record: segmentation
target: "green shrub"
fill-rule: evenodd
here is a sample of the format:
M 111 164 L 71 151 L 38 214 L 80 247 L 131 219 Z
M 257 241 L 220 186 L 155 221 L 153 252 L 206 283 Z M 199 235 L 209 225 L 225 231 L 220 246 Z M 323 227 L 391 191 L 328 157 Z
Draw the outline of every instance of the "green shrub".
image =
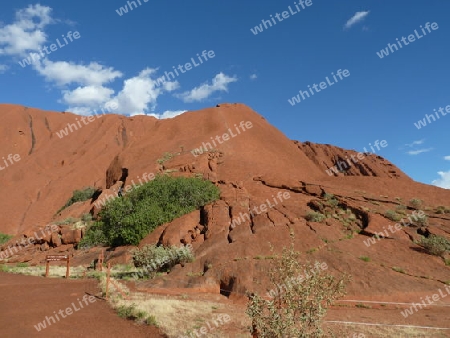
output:
M 61 212 L 61 211 L 75 203 L 78 202 L 86 201 L 92 198 L 96 190 L 96 189 L 92 187 L 88 187 L 81 190 L 77 190 L 73 191 L 73 195 L 72 196 L 66 203 L 57 213 Z
M 423 203 L 422 199 L 414 198 L 409 201 L 409 202 L 411 206 L 417 209 L 421 207 Z
M 86 213 L 82 215 L 81 220 L 86 223 L 90 222 L 91 220 L 92 222 L 92 215 L 90 213 Z
M 147 317 L 146 322 L 147 325 L 155 326 L 159 326 L 158 325 L 156 318 L 153 316 L 151 315 Z
M 370 261 L 370 257 L 366 256 L 360 256 L 359 259 L 364 260 L 362 261 L 369 262 Z
M 422 246 L 431 254 L 433 255 L 440 256 L 444 254 L 449 251 L 450 251 L 450 241 L 446 238 L 441 236 L 435 235 L 431 235 L 428 237 L 422 237 L 419 243 Z
M 137 314 L 136 305 L 134 304 L 130 305 L 122 305 L 117 308 L 117 312 L 119 316 L 119 317 L 127 319 L 137 319 Z
M 15 236 L 11 235 L 0 233 L 0 245 L 1 245 L 8 242 L 10 239 L 14 237 Z
M 442 206 L 438 206 L 436 212 L 438 214 L 445 214 L 450 213 L 450 207 Z
M 109 242 L 104 234 L 102 227 L 104 225 L 100 222 L 96 222 L 90 226 L 86 231 L 82 239 L 78 245 L 78 248 L 89 248 L 97 246 L 103 246 L 105 245 Z
M 196 178 L 174 177 L 160 175 L 153 180 L 134 189 L 122 198 L 109 201 L 100 212 L 99 216 L 103 224 L 102 229 L 107 239 L 109 245 L 115 246 L 128 245 L 136 245 L 157 227 L 195 210 L 218 199 L 220 195 L 220 189 L 209 181 Z
M 269 292 L 272 299 L 268 300 L 256 294 L 250 294 L 246 312 L 252 322 L 252 329 L 257 331 L 260 338 L 291 337 L 324 337 L 322 322 L 329 306 L 337 299 L 344 295 L 345 284 L 350 278 L 346 275 L 339 279 L 329 274 L 325 273 L 323 269 L 317 269 L 317 265 L 307 262 L 303 264 L 299 262 L 300 253 L 293 250 L 293 240 L 290 248 L 284 248 L 281 256 L 274 260 L 269 273 L 270 282 L 274 289 Z
M 173 246 L 168 247 L 152 245 L 147 245 L 139 249 L 132 250 L 133 260 L 135 267 L 145 267 L 146 271 L 152 276 L 161 271 L 168 271 L 176 265 L 194 261 L 194 255 L 190 246 L 177 247 Z
M 428 225 L 428 217 L 429 216 L 425 215 L 422 217 L 417 217 L 413 222 L 418 225 L 420 226 L 424 226 Z
M 384 216 L 390 220 L 393 221 L 397 222 L 401 220 L 402 219 L 401 215 L 396 212 L 392 210 L 389 210 L 385 212 Z
M 311 212 L 307 214 L 305 218 L 307 221 L 316 222 L 321 222 L 327 217 L 321 213 L 317 212 Z

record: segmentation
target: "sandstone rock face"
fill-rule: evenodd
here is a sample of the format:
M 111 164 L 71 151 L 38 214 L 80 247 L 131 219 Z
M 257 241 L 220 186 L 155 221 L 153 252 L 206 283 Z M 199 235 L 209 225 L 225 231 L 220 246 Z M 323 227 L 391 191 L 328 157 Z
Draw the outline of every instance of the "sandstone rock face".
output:
M 414 198 L 421 198 L 429 209 L 428 233 L 438 233 L 447 237 L 450 232 L 450 214 L 438 215 L 432 212 L 437 205 L 445 205 L 450 198 L 450 191 L 414 182 L 391 163 L 377 155 L 364 155 L 364 159 L 344 170 L 326 171 L 358 152 L 331 146 L 290 140 L 249 107 L 241 104 L 221 104 L 216 107 L 183 114 L 172 119 L 160 120 L 147 116 L 127 117 L 107 114 L 62 139 L 57 134 L 77 117 L 72 114 L 51 112 L 11 105 L 0 105 L 0 137 L 9 141 L 0 143 L 0 154 L 19 153 L 22 160 L 0 173 L 0 183 L 4 191 L 0 196 L 1 232 L 16 235 L 10 243 L 31 237 L 33 227 L 55 221 L 55 213 L 71 197 L 74 190 L 89 186 L 96 188 L 100 194 L 96 200 L 77 203 L 57 215 L 58 220 L 70 217 L 78 217 L 89 210 L 96 216 L 101 206 L 94 204 L 110 194 L 115 198 L 120 184 L 141 184 L 149 174 L 165 174 L 202 177 L 215 183 L 221 190 L 220 200 L 159 228 L 139 244 L 180 245 L 192 244 L 197 259 L 192 263 L 175 267 L 166 279 L 147 282 L 170 287 L 194 287 L 221 293 L 231 297 L 244 294 L 248 290 L 266 293 L 268 285 L 267 272 L 273 257 L 290 244 L 290 233 L 295 232 L 295 248 L 305 253 L 303 259 L 327 262 L 331 273 L 346 271 L 354 276 L 349 291 L 369 296 L 393 294 L 407 288 L 412 291 L 433 291 L 449 278 L 441 259 L 424 254 L 413 241 L 418 235 L 418 227 L 408 227 L 368 247 L 363 241 L 390 224 L 382 215 Z M 34 257 L 29 263 L 38 263 L 50 252 L 68 252 L 74 255 L 74 264 L 89 263 L 98 256 L 98 249 L 81 253 L 73 249 L 82 237 L 82 231 L 63 229 L 44 236 L 36 245 L 22 246 L 14 244 L 14 248 L 22 248 L 11 260 Z M 110 256 L 111 261 L 126 262 L 131 260 L 126 248 L 118 248 Z M 330 213 L 323 222 L 306 222 L 305 217 L 312 211 Z M 379 260 L 368 277 L 367 264 L 359 260 L 362 255 Z M 391 266 L 402 266 L 410 275 L 394 273 Z M 248 121 L 253 127 L 238 133 L 236 127 Z M 212 139 L 226 134 L 229 140 L 213 145 Z M 192 152 L 205 146 L 201 154 Z M 425 280 L 419 276 L 434 276 Z M 337 200 L 330 202 L 331 194 Z

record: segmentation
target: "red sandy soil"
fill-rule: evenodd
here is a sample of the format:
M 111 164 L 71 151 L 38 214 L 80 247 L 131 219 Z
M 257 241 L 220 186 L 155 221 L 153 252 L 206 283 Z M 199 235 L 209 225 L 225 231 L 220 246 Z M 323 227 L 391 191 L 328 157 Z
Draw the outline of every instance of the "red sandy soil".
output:
M 61 321 L 52 324 L 39 332 L 33 327 L 50 315 L 54 315 L 54 311 L 64 310 L 74 302 L 79 309 L 77 299 L 81 299 L 85 293 L 95 294 L 97 290 L 95 280 L 64 280 L 0 273 L 0 325 L 2 338 L 37 337 L 96 337 L 101 338 L 122 337 L 126 335 L 134 337 L 163 337 L 156 328 L 144 325 L 139 326 L 133 322 L 121 318 L 100 298 L 63 319 L 59 316 Z

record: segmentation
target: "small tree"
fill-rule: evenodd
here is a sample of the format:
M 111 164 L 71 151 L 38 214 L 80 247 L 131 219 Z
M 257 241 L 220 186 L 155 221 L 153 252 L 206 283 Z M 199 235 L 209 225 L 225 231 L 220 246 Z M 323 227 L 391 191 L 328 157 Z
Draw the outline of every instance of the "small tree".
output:
M 326 313 L 327 309 L 332 302 L 344 295 L 345 284 L 349 279 L 348 274 L 339 279 L 316 268 L 318 263 L 314 265 L 309 262 L 302 264 L 298 259 L 301 254 L 293 249 L 293 235 L 291 235 L 291 248 L 283 248 L 281 256 L 272 261 L 272 266 L 269 272 L 270 281 L 276 290 L 281 285 L 286 285 L 283 292 L 270 292 L 271 299 L 267 300 L 256 294 L 251 294 L 246 312 L 252 320 L 254 333 L 263 338 L 273 338 L 284 337 L 288 338 L 309 337 L 323 337 L 322 320 Z

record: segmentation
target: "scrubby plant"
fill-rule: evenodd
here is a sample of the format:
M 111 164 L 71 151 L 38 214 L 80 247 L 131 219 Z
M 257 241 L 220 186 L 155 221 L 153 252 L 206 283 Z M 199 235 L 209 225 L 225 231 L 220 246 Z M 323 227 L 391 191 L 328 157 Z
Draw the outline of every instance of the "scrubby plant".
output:
M 136 305 L 134 304 L 130 305 L 122 305 L 120 306 L 116 309 L 119 316 L 120 317 L 127 319 L 136 319 L 138 318 L 137 315 Z
M 370 261 L 370 257 L 366 256 L 360 256 L 359 259 L 364 260 L 362 261 L 369 262 Z
M 257 333 L 260 338 L 288 337 L 323 337 L 322 321 L 329 306 L 337 299 L 344 295 L 345 284 L 350 278 L 346 275 L 338 279 L 322 269 L 317 269 L 317 262 L 314 266 L 311 262 L 299 263 L 301 253 L 294 250 L 292 238 L 291 246 L 283 249 L 281 256 L 273 260 L 269 273 L 270 281 L 276 291 L 282 285 L 290 285 L 277 292 L 270 292 L 272 299 L 268 300 L 256 294 L 250 294 L 246 312 L 252 320 L 252 331 Z M 297 283 L 301 276 L 302 280 Z
M 162 158 L 158 159 L 157 162 L 158 164 L 162 164 L 167 161 L 173 158 L 176 154 L 174 154 L 169 152 L 165 152 Z
M 392 210 L 387 210 L 384 215 L 387 218 L 392 221 L 398 222 L 399 221 L 402 219 L 402 216 L 396 212 Z
M 218 199 L 220 195 L 220 189 L 209 181 L 197 178 L 175 177 L 164 175 L 159 175 L 155 179 L 136 188 L 121 198 L 108 201 L 104 208 L 99 212 L 99 218 L 103 224 L 101 227 L 109 245 L 113 246 L 130 245 L 136 245 L 157 227 L 195 210 Z
M 180 247 L 172 246 L 167 247 L 154 245 L 147 245 L 139 249 L 135 249 L 131 251 L 133 258 L 134 265 L 137 267 L 144 267 L 151 276 L 159 272 L 169 270 L 176 265 L 194 261 L 194 255 L 191 246 L 184 246 Z
M 306 215 L 305 219 L 308 221 L 315 222 L 321 222 L 327 217 L 321 213 L 317 212 L 310 212 Z
M 447 252 L 450 252 L 450 240 L 442 236 L 436 235 L 431 235 L 428 237 L 422 237 L 419 243 L 422 246 L 432 255 L 441 256 Z
M 438 214 L 445 214 L 450 213 L 450 207 L 442 206 L 438 206 L 436 212 Z
M 103 246 L 105 245 L 109 242 L 104 234 L 103 228 L 102 230 L 103 224 L 100 222 L 95 222 L 89 227 L 87 229 L 82 239 L 78 245 L 78 248 L 89 248 L 97 246 Z
M 91 220 L 92 222 L 92 215 L 90 213 L 86 213 L 82 215 L 81 220 L 86 223 L 90 222 Z
M 55 222 L 55 225 L 66 225 L 73 224 L 79 221 L 79 219 L 71 217 L 69 217 L 65 219 L 60 221 Z
M 11 235 L 0 233 L 0 246 L 5 243 L 7 243 L 12 237 L 13 239 L 13 235 Z
M 92 187 L 87 187 L 81 190 L 77 190 L 73 191 L 73 195 L 72 196 L 66 203 L 57 213 L 61 212 L 61 211 L 77 202 L 81 202 L 86 201 L 90 199 L 94 196 L 96 189 Z
M 421 199 L 417 198 L 414 198 L 409 201 L 409 202 L 411 206 L 417 209 L 421 207 L 423 205 L 423 201 Z
M 405 274 L 405 272 L 403 268 L 399 267 L 392 267 L 392 271 L 393 270 L 400 273 Z
M 419 226 L 424 226 L 428 225 L 428 221 L 429 219 L 427 215 L 422 216 L 424 217 L 418 217 L 414 219 L 414 223 L 418 225 Z

